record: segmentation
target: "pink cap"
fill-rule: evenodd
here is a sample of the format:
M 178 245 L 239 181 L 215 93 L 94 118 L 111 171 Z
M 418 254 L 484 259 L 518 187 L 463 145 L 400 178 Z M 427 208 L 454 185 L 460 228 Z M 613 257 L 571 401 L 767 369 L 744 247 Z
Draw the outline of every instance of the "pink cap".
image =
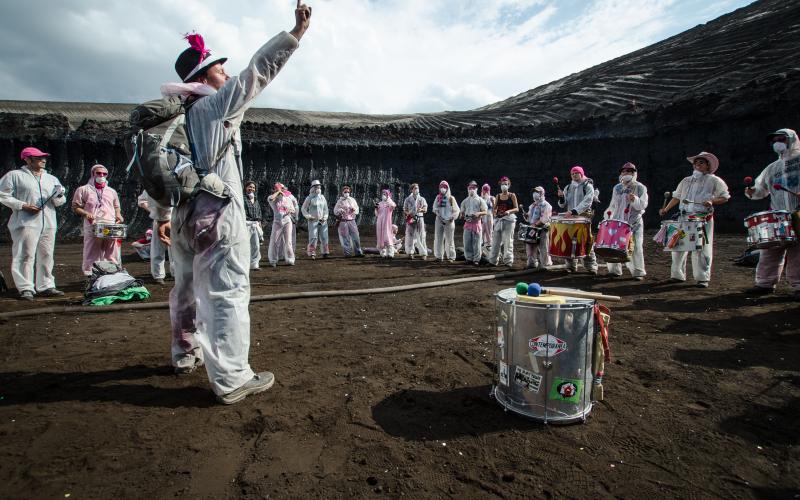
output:
M 499 181 L 499 183 L 505 182 L 509 182 L 510 184 L 510 179 L 506 176 L 502 176 Z
M 585 175 L 584 170 L 581 166 L 576 166 L 573 166 L 570 171 L 571 174 L 577 172 L 581 174 L 581 176 L 584 176 Z
M 25 147 L 21 152 L 20 156 L 23 160 L 29 157 L 45 157 L 50 156 L 50 154 L 43 152 L 37 148 L 33 147 Z

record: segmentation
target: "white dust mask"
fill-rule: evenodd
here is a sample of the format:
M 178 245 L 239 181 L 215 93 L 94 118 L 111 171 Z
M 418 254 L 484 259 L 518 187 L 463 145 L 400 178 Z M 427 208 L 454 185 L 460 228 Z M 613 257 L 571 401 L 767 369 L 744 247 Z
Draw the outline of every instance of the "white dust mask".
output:
M 621 177 L 621 181 L 625 183 L 626 183 L 630 182 L 633 178 L 633 175 L 627 174 L 622 176 Z
M 532 195 L 533 200 L 535 201 L 539 201 L 541 198 L 541 197 L 540 193 L 536 192 L 535 191 Z
M 692 177 L 697 178 L 699 178 L 703 176 L 704 174 L 703 172 L 696 170 L 695 169 L 692 173 Z
M 477 194 L 477 190 L 475 189 L 469 189 L 468 192 L 469 195 L 472 196 L 476 196 Z
M 387 201 L 388 197 L 387 195 L 382 195 L 381 198 L 382 201 Z
M 440 188 L 439 190 L 442 195 L 443 195 L 447 193 L 447 189 L 445 188 Z
M 344 194 L 343 192 L 343 196 L 344 198 L 348 198 L 350 197 L 350 193 L 349 192 L 345 192 Z
M 773 144 L 773 149 L 776 153 L 780 155 L 781 154 L 785 151 L 787 150 L 787 146 L 785 143 L 781 142 L 776 142 L 774 143 Z
M 507 192 L 509 188 L 509 185 L 507 184 L 501 184 L 500 186 L 502 191 L 505 192 Z
M 252 192 L 248 192 L 247 195 L 248 199 L 253 200 L 254 200 L 255 194 Z

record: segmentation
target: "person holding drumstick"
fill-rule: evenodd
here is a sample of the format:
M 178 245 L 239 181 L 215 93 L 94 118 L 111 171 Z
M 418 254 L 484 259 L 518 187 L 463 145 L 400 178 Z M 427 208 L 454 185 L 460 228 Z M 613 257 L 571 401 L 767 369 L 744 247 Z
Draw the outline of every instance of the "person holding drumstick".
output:
M 55 209 L 66 202 L 65 189 L 57 178 L 45 171 L 49 154 L 34 147 L 25 147 L 19 155 L 26 164 L 18 169 L 11 170 L 0 179 L 0 203 L 10 208 L 12 212 L 7 224 L 12 241 L 12 254 L 11 273 L 21 300 L 33 301 L 34 295 L 45 296 L 60 296 L 64 293 L 56 288 L 52 270 L 57 222 Z M 4 282 L 0 272 L 0 285 Z
M 643 280 L 646 273 L 645 268 L 643 246 L 643 225 L 642 216 L 648 204 L 648 197 L 647 188 L 637 180 L 637 168 L 632 162 L 626 162 L 620 169 L 619 183 L 613 188 L 611 201 L 604 215 L 605 219 L 621 220 L 628 223 L 631 227 L 634 242 L 633 259 L 625 264 L 635 279 L 639 281 Z M 622 276 L 622 263 L 607 263 L 609 276 Z
M 570 215 L 574 217 L 581 216 L 591 218 L 593 214 L 592 205 L 597 197 L 597 193 L 593 185 L 593 181 L 585 175 L 584 169 L 580 166 L 573 166 L 570 171 L 571 183 L 558 191 L 558 205 L 562 208 L 566 208 Z M 598 266 L 593 245 L 589 249 L 588 253 L 584 258 L 584 267 L 591 273 L 596 275 L 598 271 Z M 578 259 L 567 259 L 567 272 L 577 272 Z
M 745 187 L 745 196 L 756 201 L 770 196 L 770 210 L 784 210 L 796 213 L 800 208 L 800 144 L 796 133 L 793 129 L 784 128 L 776 131 L 768 136 L 774 150 L 778 155 L 778 159 L 767 166 L 756 179 L 753 186 Z M 756 273 L 755 286 L 744 291 L 750 294 L 761 295 L 773 293 L 782 273 L 785 259 L 787 279 L 794 291 L 793 296 L 794 300 L 800 300 L 800 244 L 781 248 L 761 248 Z
M 95 236 L 93 226 L 98 223 L 121 224 L 124 220 L 121 214 L 118 193 L 107 184 L 108 170 L 103 165 L 97 164 L 91 168 L 89 181 L 74 192 L 72 203 L 73 212 L 84 218 L 83 231 L 84 238 L 82 271 L 85 276 L 92 276 L 92 267 L 95 262 L 106 260 L 121 264 L 119 256 L 118 247 L 120 240 L 99 238 Z
M 545 191 L 542 186 L 538 186 L 533 189 L 532 196 L 533 201 L 528 208 L 527 216 L 526 217 L 530 225 L 540 229 L 539 238 L 539 243 L 526 243 L 526 250 L 527 260 L 526 269 L 536 269 L 542 271 L 546 270 L 548 266 L 552 265 L 552 261 L 549 254 L 549 243 L 545 226 L 549 223 L 552 216 L 552 206 L 545 198 Z
M 713 214 L 714 206 L 726 203 L 730 198 L 728 187 L 725 182 L 714 174 L 719 166 L 719 160 L 713 153 L 703 152 L 686 158 L 693 166 L 692 175 L 684 178 L 672 194 L 672 198 L 665 207 L 659 210 L 660 215 L 665 216 L 672 208 L 681 203 L 681 214 L 694 217 L 703 220 L 704 243 L 701 249 L 692 251 L 692 268 L 697 287 L 708 288 L 710 279 L 713 254 L 713 237 L 714 227 Z M 671 280 L 675 282 L 684 282 L 686 278 L 686 264 L 688 252 L 672 252 Z
M 501 249 L 502 251 L 502 261 L 507 267 L 512 267 L 514 258 L 513 249 L 514 232 L 516 223 L 516 215 L 519 211 L 519 204 L 515 193 L 509 191 L 511 183 L 507 176 L 502 176 L 499 181 L 501 193 L 496 196 L 493 212 L 494 218 L 494 225 L 492 234 L 491 251 L 488 261 L 495 266 L 499 264 Z
M 480 265 L 480 261 L 482 256 L 482 219 L 488 210 L 486 203 L 478 194 L 478 186 L 477 182 L 473 180 L 467 185 L 468 195 L 462 202 L 460 206 L 460 217 L 464 217 L 463 240 L 464 253 L 466 264 Z

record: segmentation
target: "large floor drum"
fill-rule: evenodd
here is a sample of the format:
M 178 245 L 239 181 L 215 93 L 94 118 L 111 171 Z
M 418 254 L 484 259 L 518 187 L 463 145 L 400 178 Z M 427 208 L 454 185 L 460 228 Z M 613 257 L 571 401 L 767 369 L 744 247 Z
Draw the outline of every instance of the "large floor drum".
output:
M 594 300 L 568 298 L 561 304 L 531 302 L 518 300 L 516 290 L 509 288 L 496 293 L 496 340 L 495 347 L 497 375 L 492 392 L 496 400 L 505 408 L 524 416 L 547 423 L 569 423 L 585 420 L 592 407 L 591 397 L 593 380 L 592 365 L 593 346 L 595 335 Z

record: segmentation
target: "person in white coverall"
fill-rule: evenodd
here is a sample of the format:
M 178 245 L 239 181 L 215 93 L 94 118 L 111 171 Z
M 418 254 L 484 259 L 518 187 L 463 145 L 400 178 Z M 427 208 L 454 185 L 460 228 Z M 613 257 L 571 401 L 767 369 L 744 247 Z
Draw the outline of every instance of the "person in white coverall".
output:
M 301 212 L 308 222 L 308 240 L 307 252 L 308 256 L 315 260 L 319 246 L 319 249 L 323 258 L 328 258 L 329 254 L 329 243 L 328 226 L 329 210 L 326 198 L 321 191 L 322 188 L 320 180 L 314 180 L 311 184 L 309 195 L 305 199 L 301 208 Z
M 552 266 L 552 262 L 549 252 L 549 237 L 548 229 L 542 229 L 539 233 L 539 243 L 530 243 L 526 242 L 526 254 L 527 258 L 526 269 L 536 269 L 540 271 L 546 270 L 548 266 Z M 529 224 L 534 227 L 543 228 L 549 224 L 552 216 L 552 207 L 550 203 L 546 201 L 545 192 L 543 186 L 538 186 L 533 189 L 532 196 L 533 202 L 529 205 L 526 217 Z
M 636 280 L 642 281 L 646 275 L 644 258 L 643 241 L 644 237 L 642 216 L 648 205 L 649 198 L 646 186 L 638 182 L 636 165 L 627 161 L 620 169 L 619 182 L 612 190 L 612 196 L 609 206 L 604 213 L 604 220 L 619 220 L 628 223 L 631 227 L 633 242 L 633 255 L 631 260 L 627 262 L 626 266 Z M 612 276 L 622 276 L 622 263 L 607 263 L 608 273 Z
M 468 185 L 468 195 L 462 202 L 460 206 L 460 215 L 465 221 L 463 231 L 463 243 L 465 260 L 469 264 L 479 265 L 482 255 L 482 219 L 486 214 L 488 210 L 485 200 L 478 196 L 478 187 L 477 182 L 471 181 Z
M 48 154 L 33 147 L 23 148 L 20 157 L 27 165 L 10 171 L 0 179 L 0 203 L 10 208 L 12 212 L 7 224 L 12 238 L 12 259 L 11 270 L 13 279 L 21 299 L 33 301 L 34 295 L 45 296 L 60 296 L 64 293 L 57 289 L 52 272 L 53 266 L 55 235 L 57 224 L 55 209 L 66 202 L 65 189 L 57 178 L 45 171 Z
M 152 237 L 150 241 L 149 250 L 149 255 L 151 275 L 155 283 L 164 284 L 164 280 L 166 276 L 166 270 L 165 265 L 167 254 L 167 247 L 158 237 Z M 152 233 L 157 235 L 159 220 L 168 221 L 171 216 L 171 208 L 164 210 L 159 210 L 154 200 L 148 195 L 147 191 L 143 191 L 137 199 L 137 205 L 141 208 L 147 211 L 152 221 Z
M 428 205 L 424 197 L 422 197 L 419 191 L 418 183 L 414 183 L 410 185 L 411 190 L 411 194 L 405 198 L 403 205 L 403 210 L 405 217 L 405 240 L 404 238 L 405 251 L 412 260 L 416 251 L 422 256 L 423 260 L 427 260 L 427 248 L 424 215 L 428 210 Z
M 263 241 L 263 217 L 260 203 L 256 196 L 256 185 L 254 181 L 247 181 L 245 184 L 245 197 L 244 202 L 246 222 L 250 237 L 250 247 L 251 251 L 250 270 L 256 270 L 260 269 L 261 252 L 261 245 Z
M 747 197 L 754 200 L 770 197 L 770 210 L 800 211 L 800 142 L 795 131 L 787 128 L 778 130 L 769 136 L 774 152 L 778 155 L 778 159 L 767 166 L 756 179 L 753 186 L 748 186 L 744 192 Z M 789 247 L 761 249 L 755 277 L 755 286 L 745 291 L 748 293 L 758 295 L 773 293 L 782 273 L 785 260 L 786 277 L 793 290 L 793 300 L 800 300 L 800 245 L 793 245 Z
M 287 190 L 283 184 L 276 183 L 274 192 L 267 199 L 273 213 L 273 220 L 268 249 L 268 259 L 272 267 L 276 267 L 278 260 L 283 257 L 289 265 L 295 265 L 296 224 L 298 211 L 298 202 L 291 192 Z
M 516 215 L 519 211 L 519 206 L 516 194 L 509 191 L 511 183 L 509 177 L 503 176 L 499 182 L 501 193 L 495 197 L 494 216 L 494 224 L 492 236 L 491 251 L 488 261 L 493 265 L 498 266 L 502 251 L 502 261 L 506 266 L 511 267 L 514 259 L 513 248 L 514 235 L 516 222 Z
M 593 216 L 593 204 L 597 196 L 592 180 L 585 175 L 584 169 L 577 165 L 572 167 L 570 171 L 571 183 L 558 191 L 558 206 L 566 209 L 571 216 L 579 216 L 586 217 L 591 220 Z M 597 274 L 598 266 L 593 244 L 592 244 L 587 254 L 583 259 L 583 263 L 586 270 L 595 275 Z M 567 272 L 576 272 L 578 268 L 578 263 L 579 259 L 567 259 Z
M 170 311 L 173 333 L 172 356 L 177 371 L 185 372 L 205 363 L 211 386 L 219 401 L 224 404 L 236 403 L 249 395 L 267 390 L 275 381 L 271 372 L 254 373 L 249 364 L 250 330 L 249 302 L 250 296 L 249 266 L 251 254 L 244 212 L 241 166 L 238 156 L 241 146 L 239 128 L 245 113 L 259 94 L 277 75 L 295 49 L 309 25 L 311 9 L 298 1 L 295 13 L 295 28 L 289 33 L 279 33 L 256 51 L 249 64 L 237 77 L 227 77 L 222 64 L 225 60 L 210 58 L 200 38 L 189 39 L 192 46 L 180 55 L 175 66 L 191 99 L 197 99 L 187 113 L 187 132 L 194 148 L 193 159 L 198 168 L 209 170 L 201 185 L 202 191 L 191 201 L 173 210 L 171 222 L 159 225 L 159 236 L 167 239 L 170 232 L 172 236 L 171 254 L 175 262 L 175 285 L 170 295 Z
M 487 203 L 487 214 L 483 217 L 482 224 L 482 237 L 483 253 L 488 257 L 491 252 L 491 243 L 494 224 L 494 218 L 493 211 L 496 198 L 491 193 L 491 186 L 486 182 L 481 188 L 481 198 Z
M 359 211 L 359 207 L 356 201 L 351 195 L 351 186 L 344 185 L 341 191 L 342 195 L 337 201 L 334 207 L 334 214 L 338 220 L 338 232 L 343 252 L 345 257 L 363 257 L 364 255 L 360 242 L 360 236 L 356 221 Z
M 433 212 L 436 216 L 433 253 L 435 258 L 443 262 L 446 258 L 451 262 L 455 262 L 456 254 L 454 240 L 455 220 L 460 214 L 459 206 L 455 198 L 451 193 L 449 184 L 444 180 L 439 183 L 439 192 L 436 197 L 434 203 Z
M 682 216 L 692 216 L 702 221 L 702 230 L 706 240 L 700 250 L 672 252 L 671 281 L 684 282 L 686 278 L 686 267 L 687 255 L 691 253 L 693 275 L 697 287 L 707 288 L 710 280 L 713 255 L 713 245 L 714 223 L 713 216 L 714 206 L 726 203 L 730 197 L 728 187 L 722 179 L 714 175 L 719 166 L 719 159 L 711 153 L 703 152 L 686 159 L 693 165 L 692 175 L 681 180 L 667 205 L 658 212 L 663 216 L 679 203 Z

